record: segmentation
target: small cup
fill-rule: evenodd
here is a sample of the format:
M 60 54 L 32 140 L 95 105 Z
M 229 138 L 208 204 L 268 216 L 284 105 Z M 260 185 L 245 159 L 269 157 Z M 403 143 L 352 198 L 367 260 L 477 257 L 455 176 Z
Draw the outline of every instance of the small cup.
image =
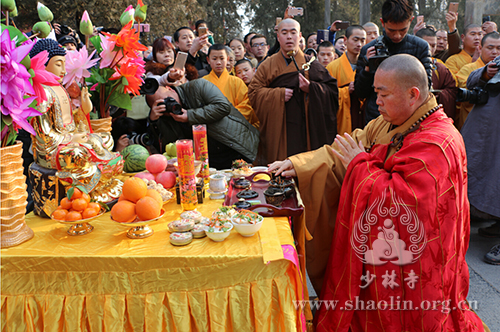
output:
M 268 188 L 264 193 L 266 201 L 266 203 L 273 205 L 277 207 L 280 207 L 282 202 L 284 201 L 285 197 L 283 190 L 275 188 Z
M 209 178 L 209 187 L 211 191 L 216 192 L 224 192 L 226 189 L 226 178 L 224 175 L 217 173 L 218 174 L 211 175 Z

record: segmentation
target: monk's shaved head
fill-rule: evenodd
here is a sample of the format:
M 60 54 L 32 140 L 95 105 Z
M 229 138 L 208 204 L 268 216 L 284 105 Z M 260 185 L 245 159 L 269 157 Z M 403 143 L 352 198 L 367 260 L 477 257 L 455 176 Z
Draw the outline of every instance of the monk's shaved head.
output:
M 427 73 L 423 65 L 416 57 L 406 54 L 400 54 L 391 56 L 382 62 L 376 71 L 394 72 L 399 84 L 406 89 L 410 89 L 412 87 L 416 87 L 420 90 L 421 94 L 420 93 L 421 98 L 426 99 L 429 93 Z
M 280 31 L 281 27 L 285 24 L 291 24 L 295 25 L 298 32 L 302 31 L 300 30 L 301 28 L 299 22 L 293 19 L 289 18 L 286 19 L 282 20 L 278 26 L 278 31 Z

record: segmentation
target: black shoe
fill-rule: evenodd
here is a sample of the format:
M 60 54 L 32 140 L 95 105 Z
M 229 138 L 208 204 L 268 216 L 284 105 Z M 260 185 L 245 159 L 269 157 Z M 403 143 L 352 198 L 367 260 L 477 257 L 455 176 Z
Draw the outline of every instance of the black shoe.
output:
M 499 237 L 500 239 L 500 222 L 497 221 L 496 223 L 488 227 L 480 228 L 478 230 L 478 234 L 484 237 L 491 238 L 495 238 Z
M 496 265 L 500 265 L 500 244 L 496 244 L 486 255 L 485 253 L 484 259 L 487 263 Z

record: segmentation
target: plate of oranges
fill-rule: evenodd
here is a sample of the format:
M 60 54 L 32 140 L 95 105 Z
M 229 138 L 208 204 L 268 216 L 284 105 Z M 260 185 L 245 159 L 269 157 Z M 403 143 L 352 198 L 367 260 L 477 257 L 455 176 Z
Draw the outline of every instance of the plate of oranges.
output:
M 105 213 L 105 209 L 101 205 L 90 200 L 90 196 L 79 189 L 75 187 L 70 189 L 72 194 L 62 199 L 59 206 L 51 215 L 51 219 L 64 224 L 69 224 L 74 225 L 68 230 L 68 234 L 73 235 L 82 235 L 90 233 L 93 229 L 93 227 L 87 223 L 89 222 Z

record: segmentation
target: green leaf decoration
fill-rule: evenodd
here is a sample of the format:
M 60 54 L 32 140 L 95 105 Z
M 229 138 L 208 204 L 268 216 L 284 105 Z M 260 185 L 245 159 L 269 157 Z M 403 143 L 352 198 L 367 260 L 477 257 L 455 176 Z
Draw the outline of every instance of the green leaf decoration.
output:
M 74 193 L 74 188 L 73 186 L 69 188 L 67 192 L 67 197 L 70 201 Z

